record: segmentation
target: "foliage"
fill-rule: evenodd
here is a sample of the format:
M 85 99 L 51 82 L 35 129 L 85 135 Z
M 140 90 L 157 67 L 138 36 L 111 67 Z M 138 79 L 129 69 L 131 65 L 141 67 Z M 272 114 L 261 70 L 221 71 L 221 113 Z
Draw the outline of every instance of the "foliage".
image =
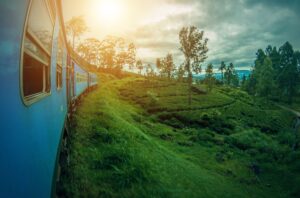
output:
M 87 27 L 85 22 L 83 16 L 76 16 L 78 17 L 73 17 L 67 22 L 66 23 L 66 30 L 68 35 L 72 41 L 72 46 L 74 50 L 75 48 L 75 42 L 78 38 L 81 35 L 86 32 L 88 28 Z
M 222 77 L 222 83 L 224 83 L 224 72 L 226 69 L 226 63 L 225 65 L 224 61 L 222 61 L 220 66 L 219 69 L 221 71 Z
M 138 59 L 140 60 L 137 60 L 136 65 L 136 67 L 139 71 L 140 76 L 142 73 L 142 71 L 144 68 L 142 60 Z
M 205 77 L 205 82 L 208 86 L 208 91 L 211 91 L 216 80 L 213 76 L 213 65 L 211 64 L 209 64 L 206 69 L 205 72 L 206 72 Z
M 291 124 L 293 117 L 287 112 L 271 104 L 267 104 L 236 88 L 225 86 L 216 86 L 210 93 L 196 92 L 193 98 L 193 111 L 186 111 L 190 108 L 184 99 L 188 93 L 186 83 L 159 79 L 145 79 L 139 76 L 132 76 L 122 79 L 117 79 L 110 75 L 101 75 L 101 87 L 87 96 L 75 114 L 71 142 L 70 165 L 63 176 L 60 195 L 66 197 L 201 197 L 294 197 L 299 194 L 299 151 L 291 152 Z M 163 107 L 152 113 L 147 113 L 149 108 Z M 198 91 L 204 88 L 198 85 Z
M 253 95 L 265 96 L 269 98 L 287 102 L 291 104 L 298 93 L 296 91 L 300 81 L 299 58 L 299 51 L 294 51 L 292 45 L 287 41 L 283 46 L 281 46 L 277 52 L 277 47 L 268 46 L 265 51 L 265 52 L 261 49 L 258 50 L 256 54 L 255 66 L 254 66 L 252 75 L 246 80 L 244 88 L 247 92 Z
M 101 42 L 97 39 L 93 38 L 89 38 L 80 43 L 77 49 L 78 54 L 84 59 L 91 64 L 95 65 L 100 69 L 105 69 L 109 71 L 113 72 L 118 75 L 126 64 L 131 70 L 135 64 L 136 54 L 136 49 L 134 43 L 127 43 L 123 38 L 111 36 L 106 36 Z
M 258 94 L 261 96 L 266 96 L 267 98 L 272 95 L 273 91 L 275 88 L 274 75 L 274 71 L 273 71 L 271 59 L 267 57 L 267 58 L 264 59 L 264 61 L 263 65 L 259 74 L 260 75 L 258 79 L 257 88 Z
M 184 66 L 185 64 L 185 69 L 188 74 L 189 92 L 188 102 L 190 106 L 192 101 L 191 97 L 192 91 L 191 93 L 192 77 L 192 72 L 199 73 L 201 72 L 201 64 L 207 57 L 208 48 L 207 47 L 208 39 L 204 37 L 204 31 L 199 31 L 198 27 L 193 26 L 189 26 L 191 27 L 184 27 L 180 30 L 179 35 L 180 44 L 181 44 L 180 50 L 183 52 L 185 59 Z
M 239 80 L 237 72 L 235 71 L 233 63 L 230 63 L 229 66 L 225 67 L 225 71 L 224 76 L 226 86 L 227 85 L 229 85 L 237 87 L 239 84 Z
M 175 69 L 175 67 L 172 54 L 168 53 L 163 59 L 159 59 L 157 60 L 158 62 L 159 67 L 161 76 L 165 76 L 166 75 L 168 79 L 171 79 L 173 73 Z

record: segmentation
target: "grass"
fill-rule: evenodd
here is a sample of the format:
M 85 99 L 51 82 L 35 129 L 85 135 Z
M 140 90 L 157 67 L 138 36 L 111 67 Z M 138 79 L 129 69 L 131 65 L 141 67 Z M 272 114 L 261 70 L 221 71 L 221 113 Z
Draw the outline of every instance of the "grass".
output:
M 291 125 L 294 117 L 289 113 L 262 101 L 257 101 L 241 91 L 228 88 L 217 88 L 208 94 L 203 87 L 195 87 L 201 91 L 194 91 L 192 107 L 187 105 L 187 89 L 184 83 L 155 80 L 151 81 L 136 77 L 130 77 L 123 79 L 118 79 L 108 75 L 101 75 L 101 86 L 85 98 L 75 115 L 71 141 L 70 166 L 62 178 L 62 184 L 59 188 L 59 195 L 67 197 L 299 197 L 300 152 L 291 150 L 293 139 Z

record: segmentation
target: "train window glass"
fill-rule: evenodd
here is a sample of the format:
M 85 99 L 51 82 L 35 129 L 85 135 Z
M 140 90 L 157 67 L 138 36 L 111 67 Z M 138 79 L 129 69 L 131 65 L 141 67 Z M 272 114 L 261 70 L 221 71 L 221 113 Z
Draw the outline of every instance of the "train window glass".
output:
M 61 37 L 59 37 L 58 42 L 57 59 L 56 76 L 56 83 L 57 89 L 63 88 L 62 87 L 62 72 L 63 56 L 63 50 L 62 46 L 63 44 L 61 38 Z
M 29 15 L 27 27 L 27 32 L 33 36 L 36 42 L 46 49 L 49 55 L 51 51 L 53 24 L 47 8 L 47 6 L 44 0 L 33 0 L 32 3 Z
M 56 14 L 55 9 L 55 1 L 51 0 L 47 0 L 48 6 L 50 7 L 51 13 L 53 17 L 54 19 Z
M 76 74 L 76 82 L 78 83 L 87 82 L 88 78 L 85 74 L 77 73 Z
M 29 13 L 26 29 L 23 48 L 23 61 L 22 74 L 23 96 L 27 102 L 37 98 L 45 94 L 50 92 L 50 62 L 52 43 L 53 23 L 48 10 L 48 6 L 44 0 L 32 0 L 31 7 Z
M 32 95 L 36 93 L 42 92 L 44 87 L 43 86 L 43 80 L 44 70 L 43 63 L 31 58 L 29 55 L 25 54 L 23 59 L 24 63 L 23 79 L 25 83 L 23 85 L 24 95 L 27 96 Z

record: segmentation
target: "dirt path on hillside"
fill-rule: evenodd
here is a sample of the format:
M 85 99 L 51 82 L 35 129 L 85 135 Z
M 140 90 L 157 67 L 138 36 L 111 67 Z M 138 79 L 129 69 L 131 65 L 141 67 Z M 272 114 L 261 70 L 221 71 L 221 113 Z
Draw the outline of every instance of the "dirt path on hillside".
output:
M 285 110 L 289 111 L 298 117 L 299 120 L 300 118 L 300 112 L 297 111 L 288 107 L 278 104 L 276 104 L 277 106 Z

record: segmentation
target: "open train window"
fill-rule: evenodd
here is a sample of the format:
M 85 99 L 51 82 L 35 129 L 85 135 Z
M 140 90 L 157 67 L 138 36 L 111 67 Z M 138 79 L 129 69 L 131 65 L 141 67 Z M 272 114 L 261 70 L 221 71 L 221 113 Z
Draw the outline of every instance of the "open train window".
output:
M 63 45 L 61 37 L 59 37 L 58 42 L 57 59 L 56 76 L 56 83 L 57 89 L 61 89 L 62 87 L 62 74 L 63 58 Z
M 46 1 L 42 0 L 32 0 L 30 8 L 24 35 L 23 52 L 23 61 L 21 69 L 21 78 L 23 97 L 26 104 L 30 104 L 41 98 L 42 98 L 50 93 L 50 72 L 51 50 L 52 46 L 53 22 L 50 16 L 48 9 L 49 5 Z

